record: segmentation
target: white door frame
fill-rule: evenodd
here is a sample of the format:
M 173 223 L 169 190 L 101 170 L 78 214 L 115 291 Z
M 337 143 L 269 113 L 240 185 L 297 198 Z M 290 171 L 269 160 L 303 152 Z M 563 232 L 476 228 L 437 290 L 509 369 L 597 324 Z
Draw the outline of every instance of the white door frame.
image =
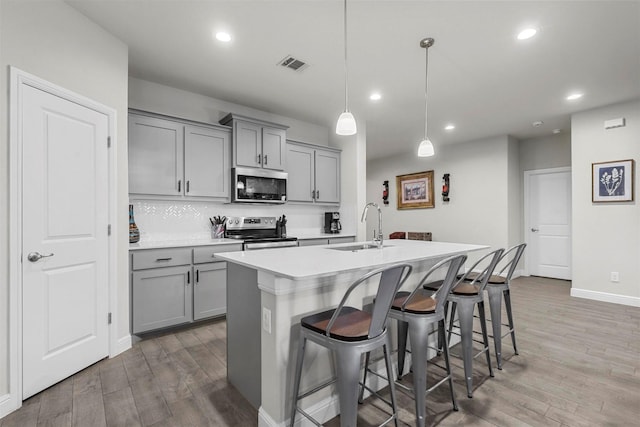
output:
M 552 173 L 571 172 L 571 166 L 561 167 L 544 169 L 524 171 L 524 230 L 524 241 L 530 246 L 529 232 L 527 232 L 531 227 L 529 215 L 529 196 L 530 198 L 529 189 L 529 183 L 532 176 Z M 530 257 L 527 257 L 525 252 L 524 276 L 530 276 Z
M 117 240 L 115 233 L 118 229 L 117 216 L 116 110 L 78 94 L 34 76 L 14 67 L 10 67 L 10 79 L 9 96 L 10 100 L 9 119 L 9 302 L 9 390 L 7 396 L 0 396 L 0 418 L 10 412 L 22 406 L 22 270 L 21 257 L 23 246 L 21 229 L 22 225 L 22 136 L 21 131 L 22 117 L 21 110 L 23 99 L 23 86 L 30 86 L 104 114 L 108 117 L 108 132 L 111 138 L 111 145 L 108 151 L 108 165 L 109 201 L 108 216 L 112 231 L 109 241 L 108 259 L 108 305 L 113 321 L 108 327 L 109 335 L 109 357 L 118 354 L 117 319 Z

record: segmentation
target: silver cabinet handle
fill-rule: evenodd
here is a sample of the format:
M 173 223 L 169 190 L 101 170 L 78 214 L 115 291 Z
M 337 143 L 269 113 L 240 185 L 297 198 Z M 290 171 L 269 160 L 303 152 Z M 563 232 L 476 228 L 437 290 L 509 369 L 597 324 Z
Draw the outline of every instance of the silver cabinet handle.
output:
M 179 180 L 178 183 L 178 192 L 181 192 L 181 180 Z
M 257 157 L 257 163 L 260 164 L 261 164 L 261 157 L 260 153 Z
M 189 193 L 190 189 L 190 180 L 187 180 L 186 183 L 186 192 Z
M 262 157 L 264 157 L 264 165 L 267 165 L 268 161 L 268 157 L 266 154 Z
M 315 190 L 313 190 L 312 189 L 311 194 L 312 199 L 315 199 Z
M 165 258 L 160 258 L 156 259 L 156 262 L 167 261 L 173 260 L 172 259 L 172 257 L 169 257 Z
M 537 232 L 540 230 L 536 228 L 531 228 L 531 231 L 533 232 Z
M 319 199 L 319 190 L 316 190 L 316 199 Z
M 40 260 L 42 258 L 50 257 L 54 256 L 54 253 L 45 254 L 41 254 L 38 252 L 32 252 L 28 254 L 27 259 L 31 262 L 36 262 Z

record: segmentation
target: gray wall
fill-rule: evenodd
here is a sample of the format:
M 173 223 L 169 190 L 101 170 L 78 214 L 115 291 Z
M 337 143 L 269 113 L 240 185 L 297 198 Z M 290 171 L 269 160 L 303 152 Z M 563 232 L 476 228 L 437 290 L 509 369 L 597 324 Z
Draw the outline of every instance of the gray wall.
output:
M 389 205 L 383 208 L 383 231 L 386 236 L 395 231 L 418 231 L 433 232 L 433 240 L 481 244 L 486 244 L 496 248 L 507 246 L 511 239 L 509 235 L 519 228 L 517 221 L 518 209 L 509 200 L 509 196 L 521 198 L 519 188 L 508 186 L 515 173 L 509 166 L 510 155 L 517 160 L 515 142 L 504 136 L 465 143 L 441 146 L 436 143 L 436 156 L 428 158 L 419 158 L 413 153 L 372 161 L 367 164 L 367 201 L 376 202 L 382 206 L 383 180 L 389 180 Z M 397 210 L 396 175 L 434 170 L 434 185 L 435 209 Z M 442 177 L 444 173 L 450 173 L 450 202 L 443 202 L 441 195 Z M 367 224 L 367 238 L 371 238 L 377 219 L 371 214 Z
M 640 209 L 638 201 L 639 182 L 638 165 L 640 158 L 640 100 L 596 109 L 572 116 L 572 181 L 573 263 L 574 269 L 572 287 L 572 295 L 579 289 L 582 295 L 594 297 L 612 295 L 622 296 L 640 306 Z M 635 201 L 615 203 L 592 203 L 592 163 L 625 159 L 635 159 Z M 604 120 L 626 117 L 626 127 L 604 130 Z M 610 273 L 614 271 L 619 272 L 620 283 L 610 283 Z
M 519 148 L 519 158 L 520 166 L 522 171 L 545 169 L 551 168 L 571 166 L 571 135 L 568 131 L 560 134 L 520 141 Z
M 8 65 L 13 66 L 99 102 L 117 110 L 117 166 L 120 171 L 118 182 L 118 195 L 119 227 L 115 234 L 119 255 L 118 288 L 119 302 L 118 337 L 129 336 L 128 287 L 128 271 L 127 252 L 128 244 L 127 173 L 127 141 L 126 136 L 128 53 L 128 47 L 61 1 L 9 1 L 3 0 L 0 5 L 0 104 L 4 107 L 0 116 L 0 171 L 0 192 L 4 200 L 0 210 L 0 312 L 0 397 L 8 391 L 8 341 L 7 337 L 8 321 L 6 314 L 8 310 L 8 195 L 9 191 L 8 172 L 15 165 L 9 165 L 8 152 L 8 114 L 5 108 L 8 104 Z

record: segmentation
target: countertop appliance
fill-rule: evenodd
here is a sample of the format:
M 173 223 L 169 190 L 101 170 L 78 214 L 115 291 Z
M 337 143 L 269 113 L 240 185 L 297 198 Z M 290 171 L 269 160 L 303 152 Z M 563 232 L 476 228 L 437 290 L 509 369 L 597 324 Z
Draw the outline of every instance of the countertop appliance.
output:
M 335 234 L 340 233 L 341 229 L 342 229 L 340 221 L 340 212 L 325 212 L 324 217 L 324 233 L 330 233 Z
M 278 232 L 278 220 L 274 217 L 228 217 L 226 223 L 225 238 L 244 240 L 243 246 L 243 250 L 250 250 L 276 248 L 298 246 L 298 241 L 296 237 L 281 237 Z
M 286 202 L 287 194 L 287 185 L 288 173 L 284 172 L 254 168 L 239 168 L 232 168 L 232 202 L 281 204 Z

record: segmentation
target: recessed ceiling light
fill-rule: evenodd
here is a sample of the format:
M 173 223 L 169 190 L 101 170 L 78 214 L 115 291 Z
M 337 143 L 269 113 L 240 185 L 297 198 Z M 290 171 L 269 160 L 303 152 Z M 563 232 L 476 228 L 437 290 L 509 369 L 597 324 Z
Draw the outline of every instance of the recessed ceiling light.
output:
M 527 28 L 523 30 L 517 35 L 517 40 L 525 40 L 530 38 L 534 36 L 537 32 L 538 31 L 534 28 Z
M 224 42 L 228 42 L 231 40 L 231 36 L 229 33 L 225 32 L 216 32 L 215 36 L 217 40 Z
M 455 129 L 455 125 L 451 124 L 447 124 L 449 125 L 446 125 L 444 129 L 447 130 L 451 130 Z
M 582 97 L 584 95 L 581 93 L 574 93 L 567 96 L 566 99 L 567 100 L 571 101 L 576 100 Z
M 381 94 L 379 93 L 372 93 L 370 96 L 370 100 L 377 101 L 381 99 Z
M 561 129 L 553 129 L 552 133 L 555 134 L 559 134 L 561 133 Z
M 542 126 L 544 122 L 539 120 L 540 121 L 534 121 L 532 124 L 533 127 L 538 127 Z

